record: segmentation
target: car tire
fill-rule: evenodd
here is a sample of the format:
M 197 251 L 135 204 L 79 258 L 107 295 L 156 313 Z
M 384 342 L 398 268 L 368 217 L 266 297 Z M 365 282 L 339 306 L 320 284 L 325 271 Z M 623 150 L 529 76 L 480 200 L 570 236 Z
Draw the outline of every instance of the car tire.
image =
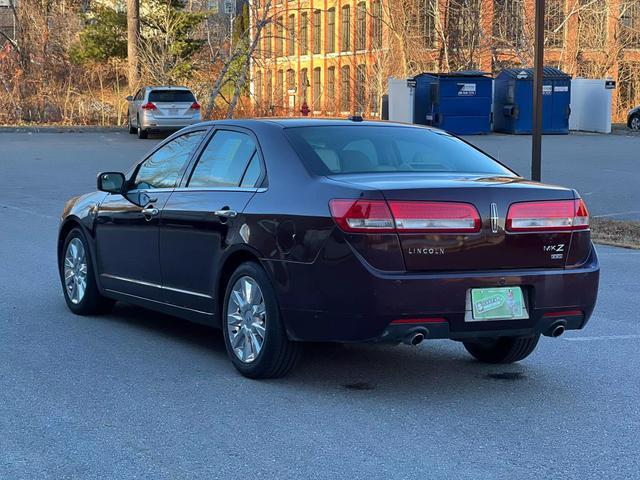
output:
M 132 125 L 130 115 L 128 115 L 128 128 L 129 134 L 136 134 L 137 132 L 137 128 Z
M 60 276 L 65 300 L 69 309 L 77 315 L 90 315 L 107 312 L 114 306 L 115 301 L 101 295 L 96 283 L 94 270 L 86 237 L 80 228 L 76 227 L 70 231 L 65 239 L 59 265 Z M 77 252 L 77 262 L 72 265 L 73 249 Z M 73 278 L 68 278 L 70 270 Z M 80 286 L 83 285 L 82 293 Z
M 142 128 L 139 118 L 138 117 L 137 124 L 137 135 L 139 139 L 147 139 L 148 137 L 148 130 Z
M 535 349 L 539 341 L 540 335 L 535 335 L 528 337 L 502 337 L 496 338 L 471 340 L 462 342 L 465 348 L 473 357 L 482 362 L 497 364 L 505 364 L 517 362 L 529 356 Z
M 639 129 L 640 131 L 640 114 L 633 114 L 629 119 L 628 125 L 630 129 L 638 131 Z
M 255 262 L 245 262 L 238 267 L 227 282 L 221 316 L 221 321 L 226 349 L 229 357 L 237 370 L 246 377 L 256 379 L 275 378 L 284 376 L 294 367 L 301 355 L 301 345 L 289 339 L 286 333 L 279 310 L 275 292 L 270 280 L 263 268 Z M 247 281 L 251 286 L 249 295 L 242 295 L 246 285 Z

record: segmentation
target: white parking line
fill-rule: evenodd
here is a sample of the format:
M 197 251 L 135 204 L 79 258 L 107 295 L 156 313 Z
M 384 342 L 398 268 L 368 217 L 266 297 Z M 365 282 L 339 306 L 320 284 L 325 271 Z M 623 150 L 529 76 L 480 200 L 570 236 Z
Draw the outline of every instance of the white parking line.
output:
M 35 216 L 48 219 L 57 220 L 59 219 L 54 216 L 44 214 L 27 209 L 10 205 L 0 204 L 0 208 L 4 209 L 8 209 Z
M 564 337 L 561 339 L 568 341 L 598 341 L 615 340 L 636 339 L 640 339 L 640 334 L 632 334 L 628 335 L 621 335 L 599 336 L 572 337 Z
M 635 214 L 640 213 L 640 211 L 638 210 L 631 210 L 633 211 L 628 211 L 612 213 L 596 215 L 594 215 L 594 218 L 601 218 L 617 216 L 624 215 Z

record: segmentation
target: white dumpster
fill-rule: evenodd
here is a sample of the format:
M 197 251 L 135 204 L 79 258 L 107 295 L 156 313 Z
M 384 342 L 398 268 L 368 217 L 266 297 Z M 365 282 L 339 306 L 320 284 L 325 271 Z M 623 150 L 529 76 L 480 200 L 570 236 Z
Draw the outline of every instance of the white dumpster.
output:
M 592 79 L 576 78 L 571 81 L 571 113 L 569 119 L 569 130 L 606 133 L 611 133 L 612 101 L 612 88 L 615 88 L 615 82 L 609 79 Z
M 388 104 L 389 120 L 399 122 L 410 123 L 414 123 L 414 110 L 415 80 L 409 79 L 396 79 L 391 76 L 388 80 Z

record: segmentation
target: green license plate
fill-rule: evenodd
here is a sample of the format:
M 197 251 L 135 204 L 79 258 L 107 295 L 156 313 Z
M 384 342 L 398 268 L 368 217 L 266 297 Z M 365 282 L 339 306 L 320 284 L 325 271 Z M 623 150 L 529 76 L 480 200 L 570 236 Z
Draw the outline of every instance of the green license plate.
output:
M 498 288 L 493 288 L 471 289 L 471 298 L 472 316 L 473 320 L 497 320 L 524 319 L 528 317 L 522 291 L 520 287 L 500 287 Z

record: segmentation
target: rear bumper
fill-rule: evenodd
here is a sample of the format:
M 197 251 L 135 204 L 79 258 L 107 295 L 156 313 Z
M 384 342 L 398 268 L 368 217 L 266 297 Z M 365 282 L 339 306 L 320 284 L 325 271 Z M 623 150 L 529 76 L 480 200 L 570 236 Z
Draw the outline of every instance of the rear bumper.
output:
M 156 118 L 146 115 L 141 120 L 141 125 L 144 130 L 163 131 L 177 130 L 197 123 L 201 121 L 200 116 L 184 119 L 168 119 Z
M 566 329 L 579 329 L 584 327 L 592 314 L 597 298 L 599 278 L 599 265 L 596 252 L 593 247 L 587 261 L 578 269 L 489 271 L 483 272 L 387 273 L 376 270 L 353 255 L 330 261 L 320 259 L 312 264 L 264 261 L 274 280 L 283 317 L 289 336 L 294 340 L 351 342 L 370 341 L 398 341 L 418 326 L 427 330 L 426 338 L 445 338 L 458 339 L 484 337 L 530 335 L 547 332 L 554 323 L 564 322 Z M 529 318 L 524 320 L 465 322 L 466 296 L 469 289 L 502 286 L 522 286 L 528 306 Z

